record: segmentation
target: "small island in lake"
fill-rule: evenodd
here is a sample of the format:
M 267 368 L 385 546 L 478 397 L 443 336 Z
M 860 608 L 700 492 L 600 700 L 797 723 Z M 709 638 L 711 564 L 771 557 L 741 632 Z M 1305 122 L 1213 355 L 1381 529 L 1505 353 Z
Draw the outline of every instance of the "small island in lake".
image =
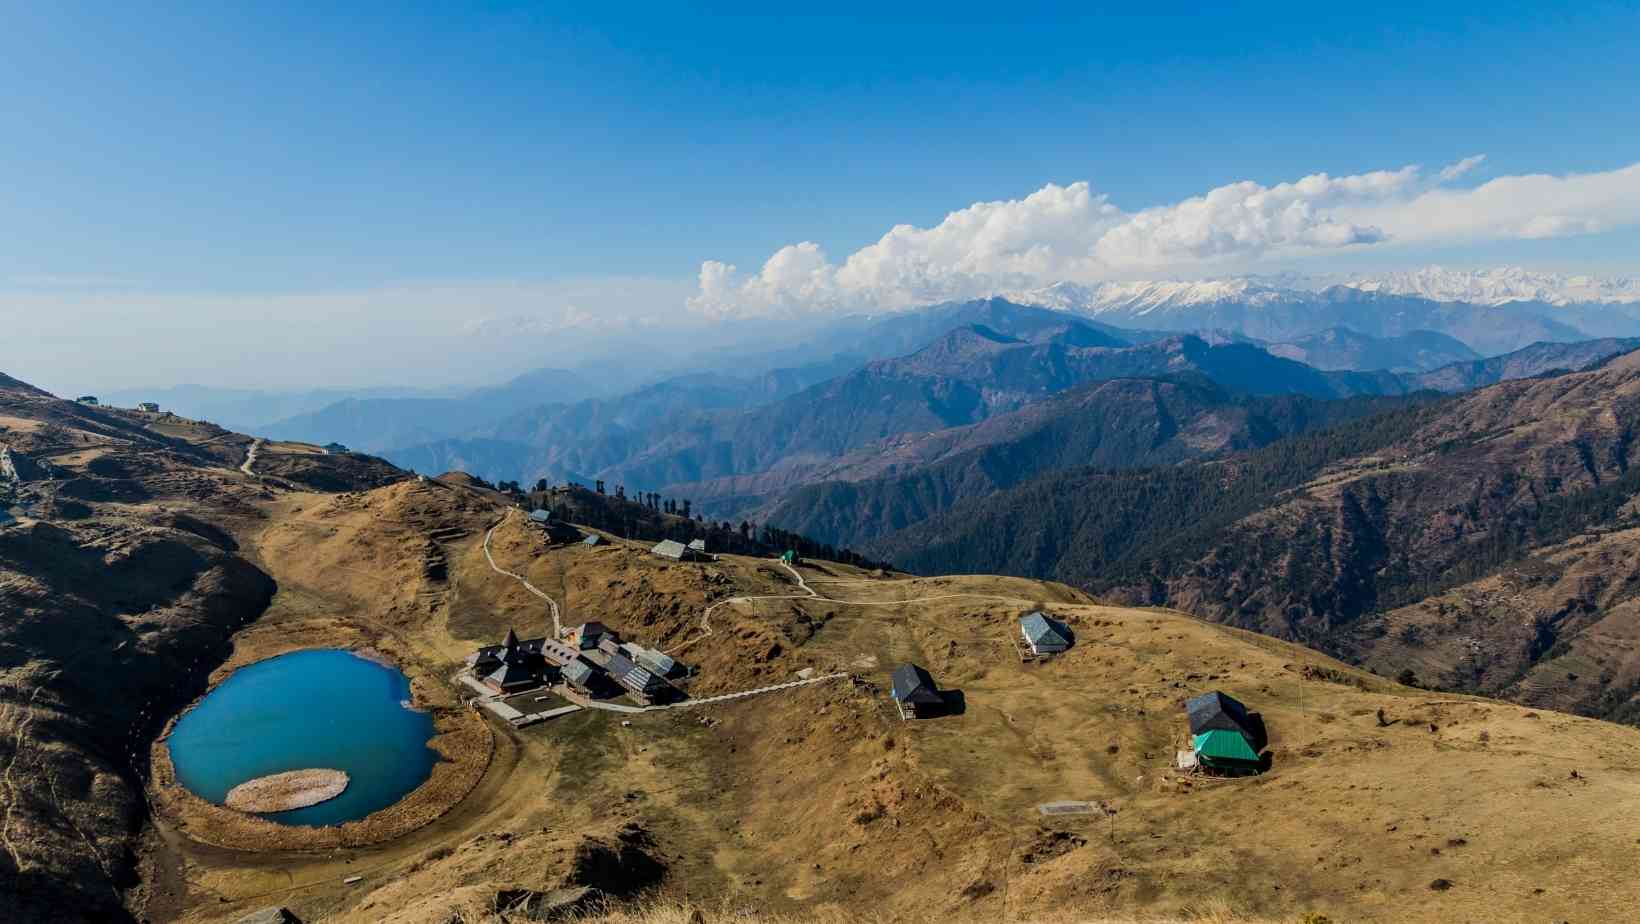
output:
M 279 773 L 257 778 L 235 786 L 227 793 L 224 803 L 228 808 L 250 813 L 274 813 L 313 806 L 337 797 L 348 787 L 349 777 L 345 771 L 330 769 L 306 769 Z

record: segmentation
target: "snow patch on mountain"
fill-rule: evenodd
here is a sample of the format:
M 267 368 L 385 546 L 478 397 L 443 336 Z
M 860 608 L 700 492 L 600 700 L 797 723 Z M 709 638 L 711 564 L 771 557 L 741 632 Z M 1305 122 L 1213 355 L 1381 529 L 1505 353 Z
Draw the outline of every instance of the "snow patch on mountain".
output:
M 1122 282 L 1084 284 L 1064 282 L 1036 289 L 1002 294 L 1008 301 L 1058 310 L 1090 314 L 1117 313 L 1139 317 L 1151 314 L 1227 302 L 1256 306 L 1292 301 L 1310 297 L 1308 292 L 1270 286 L 1245 277 L 1187 282 L 1165 281 Z

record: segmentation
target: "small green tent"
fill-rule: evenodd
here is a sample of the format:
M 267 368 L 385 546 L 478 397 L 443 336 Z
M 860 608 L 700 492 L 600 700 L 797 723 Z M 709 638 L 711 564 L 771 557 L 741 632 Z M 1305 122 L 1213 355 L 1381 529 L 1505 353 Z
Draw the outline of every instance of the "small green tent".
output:
M 1257 770 L 1260 766 L 1260 760 L 1242 733 L 1223 729 L 1212 729 L 1193 736 L 1195 750 L 1198 761 L 1204 766 L 1215 769 L 1232 770 Z

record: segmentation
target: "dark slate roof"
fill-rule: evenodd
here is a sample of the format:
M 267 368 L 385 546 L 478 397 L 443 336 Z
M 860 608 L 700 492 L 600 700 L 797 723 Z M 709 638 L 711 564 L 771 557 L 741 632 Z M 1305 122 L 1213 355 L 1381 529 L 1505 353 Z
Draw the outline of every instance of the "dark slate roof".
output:
M 902 703 L 939 704 L 944 703 L 934 682 L 926 670 L 914 664 L 906 663 L 896 668 L 892 675 L 892 694 L 895 700 Z
M 503 661 L 497 668 L 488 675 L 487 679 L 493 680 L 502 686 L 531 681 L 536 676 L 517 661 Z
M 546 661 L 555 665 L 563 666 L 576 661 L 579 655 L 578 650 L 557 641 L 542 640 L 539 649 L 539 653 Z
M 563 677 L 567 680 L 579 685 L 586 685 L 593 676 L 593 669 L 585 662 L 577 658 L 563 664 L 561 672 Z
M 647 670 L 621 655 L 612 653 L 606 661 L 606 668 L 612 677 L 624 687 L 635 691 L 646 692 L 659 684 L 659 680 Z
M 1057 647 L 1069 647 L 1071 640 L 1070 633 L 1065 626 L 1040 611 L 1034 611 L 1021 618 L 1021 626 L 1025 636 L 1038 646 Z
M 1235 699 L 1219 691 L 1212 691 L 1189 700 L 1186 705 L 1192 736 L 1214 729 L 1238 732 L 1251 737 L 1254 733 L 1246 707 Z

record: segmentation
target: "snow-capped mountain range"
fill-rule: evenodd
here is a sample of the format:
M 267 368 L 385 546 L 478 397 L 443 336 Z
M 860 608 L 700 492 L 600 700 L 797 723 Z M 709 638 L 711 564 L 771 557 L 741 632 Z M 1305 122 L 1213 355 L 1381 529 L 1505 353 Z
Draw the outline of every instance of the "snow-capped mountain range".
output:
M 1616 304 L 1640 302 L 1640 277 L 1599 277 L 1588 275 L 1566 275 L 1531 271 L 1516 266 L 1472 271 L 1447 270 L 1437 265 L 1418 270 L 1352 278 L 1344 284 L 1363 290 L 1424 297 L 1434 300 L 1496 305 L 1519 301 L 1539 302 L 1559 306 L 1578 304 Z
M 1003 294 L 1010 301 L 1071 312 L 1119 326 L 1174 331 L 1222 328 L 1272 342 L 1307 336 L 1332 327 L 1344 327 L 1373 336 L 1392 337 L 1429 330 L 1455 337 L 1485 355 L 1495 355 L 1539 342 L 1568 342 L 1599 337 L 1640 337 L 1640 279 L 1560 275 L 1509 268 L 1478 271 L 1453 271 L 1431 267 L 1417 271 L 1358 277 L 1241 277 L 1215 280 L 1081 283 L 1064 282 L 1036 289 Z
M 1538 272 L 1515 267 L 1467 271 L 1431 266 L 1419 270 L 1347 277 L 1310 276 L 1246 277 L 1192 281 L 1109 282 L 1086 284 L 1064 282 L 1028 291 L 1005 293 L 1005 297 L 1019 302 L 1089 314 L 1115 313 L 1136 316 L 1219 303 L 1232 302 L 1252 307 L 1313 301 L 1316 293 L 1337 286 L 1386 295 L 1409 296 L 1436 301 L 1495 306 L 1516 302 L 1533 302 L 1556 306 L 1640 303 L 1640 277 L 1602 277 Z

